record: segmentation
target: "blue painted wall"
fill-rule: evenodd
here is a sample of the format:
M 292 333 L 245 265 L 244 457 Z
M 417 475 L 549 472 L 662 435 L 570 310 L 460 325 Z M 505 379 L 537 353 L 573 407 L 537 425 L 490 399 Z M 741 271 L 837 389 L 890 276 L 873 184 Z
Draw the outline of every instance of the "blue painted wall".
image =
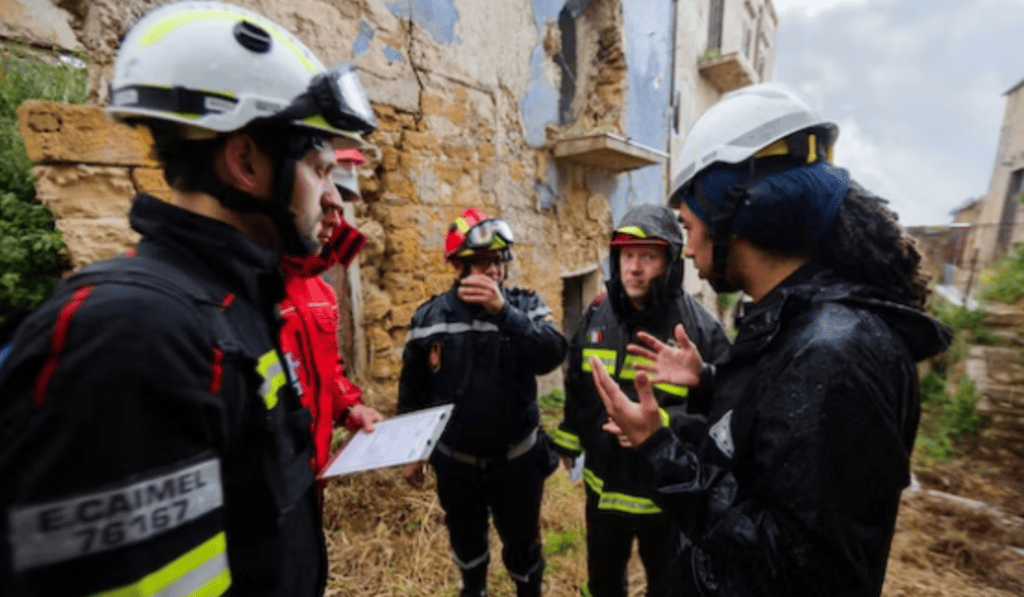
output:
M 623 0 L 628 81 L 626 134 L 636 142 L 663 152 L 667 149 L 671 67 L 672 0 L 655 0 L 633 1 Z M 544 57 L 542 45 L 538 44 L 532 55 L 530 87 L 521 104 L 527 142 L 534 147 L 542 147 L 545 141 L 544 129 L 548 123 L 558 123 L 558 92 L 548 80 L 542 67 Z M 655 165 L 619 175 L 609 194 L 613 221 L 617 223 L 630 207 L 643 203 L 662 203 L 664 198 L 663 166 Z M 563 7 L 571 1 L 579 5 L 579 0 L 531 0 L 534 11 L 534 20 L 538 33 L 542 35 L 546 24 L 556 22 Z M 550 186 L 538 189 L 541 194 L 541 205 L 548 208 L 557 198 L 557 181 L 552 176 Z

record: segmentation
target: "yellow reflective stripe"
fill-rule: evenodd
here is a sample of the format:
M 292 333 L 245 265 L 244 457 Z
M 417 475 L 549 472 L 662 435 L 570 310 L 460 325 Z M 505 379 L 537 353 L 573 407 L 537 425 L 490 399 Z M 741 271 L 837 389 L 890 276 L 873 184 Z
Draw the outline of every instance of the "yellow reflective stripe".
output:
M 755 159 L 770 157 L 790 155 L 790 149 L 786 139 L 782 139 L 765 147 L 754 154 Z M 808 135 L 808 152 L 806 159 L 809 164 L 816 162 L 818 153 L 817 148 L 817 135 Z M 828 148 L 826 158 L 831 162 L 831 148 Z
M 582 445 L 578 436 L 561 429 L 555 429 L 550 435 L 553 442 L 557 445 L 567 450 L 578 452 L 582 451 Z
M 464 234 L 469 231 L 470 225 L 466 222 L 464 218 L 460 217 L 455 220 L 455 224 L 458 230 Z
M 789 155 L 789 149 L 788 144 L 784 138 L 771 144 L 765 147 L 754 154 L 753 158 L 760 158 Z
M 638 226 L 627 226 L 616 229 L 616 232 L 640 238 L 646 238 L 646 234 L 643 229 Z
M 688 388 L 681 386 L 665 383 L 654 384 L 654 387 L 668 394 L 679 397 L 684 397 L 688 396 Z
M 667 411 L 663 408 L 659 408 L 659 413 L 661 417 L 662 427 L 668 427 L 670 423 L 670 417 Z
M 628 354 L 625 359 L 619 377 L 620 379 L 629 380 L 635 378 L 637 371 L 636 364 L 641 363 L 651 365 L 654 363 L 653 362 L 637 355 Z
M 284 370 L 277 355 L 276 351 L 272 350 L 261 356 L 258 362 L 257 370 L 264 379 L 264 382 L 261 388 L 263 399 L 268 410 L 273 409 L 278 403 L 277 391 L 286 384 L 286 378 Z
M 310 73 L 316 73 L 320 70 L 291 39 L 283 34 L 276 25 L 254 14 L 248 14 L 244 15 L 234 11 L 212 8 L 207 9 L 198 9 L 174 13 L 156 22 L 144 33 L 139 38 L 139 47 L 145 47 L 159 42 L 167 35 L 176 30 L 191 23 L 204 20 L 221 20 L 238 21 L 243 19 L 251 21 L 265 29 L 277 42 L 283 44 L 300 62 Z
M 592 593 L 590 592 L 589 585 L 589 579 L 583 582 L 581 589 L 581 597 L 592 597 Z
M 613 374 L 617 355 L 615 350 L 608 349 L 584 348 L 582 351 L 582 370 L 588 372 L 592 371 L 589 360 L 591 356 L 598 358 L 603 364 L 605 369 L 609 374 Z
M 601 494 L 603 487 L 603 480 L 598 477 L 591 469 L 584 467 L 583 477 L 586 484 L 590 489 L 599 495 Z
M 598 508 L 602 510 L 610 510 L 617 511 L 629 514 L 656 514 L 662 511 L 649 499 L 616 492 L 603 492 L 600 497 Z
M 165 596 L 204 597 L 224 594 L 230 586 L 231 582 L 226 553 L 226 534 L 221 532 L 158 570 L 129 585 L 110 591 L 95 593 L 90 597 L 161 597 Z M 200 570 L 208 563 L 214 564 L 207 570 Z M 204 575 L 196 579 L 192 572 L 197 572 Z

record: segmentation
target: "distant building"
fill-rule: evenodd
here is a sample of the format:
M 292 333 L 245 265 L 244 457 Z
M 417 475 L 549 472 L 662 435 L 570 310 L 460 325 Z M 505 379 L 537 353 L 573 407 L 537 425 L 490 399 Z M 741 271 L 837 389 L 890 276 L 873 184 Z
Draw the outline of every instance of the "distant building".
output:
M 972 235 L 967 251 L 969 260 L 977 251 L 979 268 L 984 268 L 1007 253 L 1014 243 L 1024 240 L 1024 214 L 1021 207 L 1022 182 L 1024 182 L 1024 79 L 1012 87 L 1005 93 L 1007 100 L 997 153 L 988 191 L 981 201 L 980 214 L 975 224 L 976 234 Z

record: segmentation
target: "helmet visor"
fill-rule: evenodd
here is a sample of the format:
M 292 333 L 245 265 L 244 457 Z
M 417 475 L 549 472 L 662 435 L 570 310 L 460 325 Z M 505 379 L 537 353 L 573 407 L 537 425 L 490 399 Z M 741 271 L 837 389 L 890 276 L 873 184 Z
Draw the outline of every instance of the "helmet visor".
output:
M 503 219 L 493 218 L 479 222 L 467 232 L 464 247 L 476 250 L 505 248 L 514 242 L 514 237 L 511 228 Z
M 311 80 L 307 91 L 294 99 L 290 105 L 277 115 L 279 118 L 299 120 L 318 115 L 330 126 L 343 131 L 352 131 L 363 134 L 369 134 L 377 128 L 377 121 L 358 76 L 351 64 L 343 63 L 317 75 Z

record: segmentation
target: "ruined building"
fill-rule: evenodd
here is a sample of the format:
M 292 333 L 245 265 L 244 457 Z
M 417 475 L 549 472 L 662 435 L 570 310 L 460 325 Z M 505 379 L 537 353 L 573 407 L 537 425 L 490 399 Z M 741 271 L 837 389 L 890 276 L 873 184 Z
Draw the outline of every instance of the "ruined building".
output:
M 965 249 L 964 262 L 971 262 L 976 258 L 976 266 L 979 271 L 987 267 L 1007 253 L 1015 243 L 1024 240 L 1024 211 L 1021 199 L 1024 184 L 1024 79 L 1005 92 L 1006 104 L 1001 132 L 992 175 L 987 193 L 982 197 L 979 210 L 971 224 L 975 231 Z M 959 277 L 967 277 L 968 271 L 961 271 Z
M 357 66 L 381 124 L 369 141 L 376 147 L 361 176 L 365 200 L 352 207 L 351 218 L 371 239 L 351 271 L 327 274 L 343 301 L 343 342 L 354 378 L 367 389 L 368 402 L 389 413 L 393 405 L 407 327 L 417 304 L 450 285 L 453 275 L 443 260 L 443 238 L 448 224 L 468 205 L 508 219 L 517 236 L 510 281 L 536 289 L 570 333 L 582 309 L 602 288 L 610 226 L 633 204 L 663 201 L 674 160 L 692 123 L 726 91 L 771 78 L 778 20 L 771 0 L 293 0 L 235 0 L 291 29 L 328 64 L 349 60 Z M 76 266 L 126 250 L 136 239 L 124 218 L 134 192 L 144 190 L 167 197 L 160 173 L 146 152 L 146 139 L 136 131 L 112 124 L 102 114 L 118 41 L 136 19 L 159 0 L 6 0 L 2 36 L 19 38 L 48 18 L 60 35 L 40 35 L 34 44 L 81 45 L 87 55 L 93 107 L 26 102 L 19 114 L 20 127 L 37 168 L 39 198 L 55 212 Z M 686 282 L 691 292 L 703 290 L 692 271 Z M 557 371 L 542 383 L 543 390 L 561 382 Z

